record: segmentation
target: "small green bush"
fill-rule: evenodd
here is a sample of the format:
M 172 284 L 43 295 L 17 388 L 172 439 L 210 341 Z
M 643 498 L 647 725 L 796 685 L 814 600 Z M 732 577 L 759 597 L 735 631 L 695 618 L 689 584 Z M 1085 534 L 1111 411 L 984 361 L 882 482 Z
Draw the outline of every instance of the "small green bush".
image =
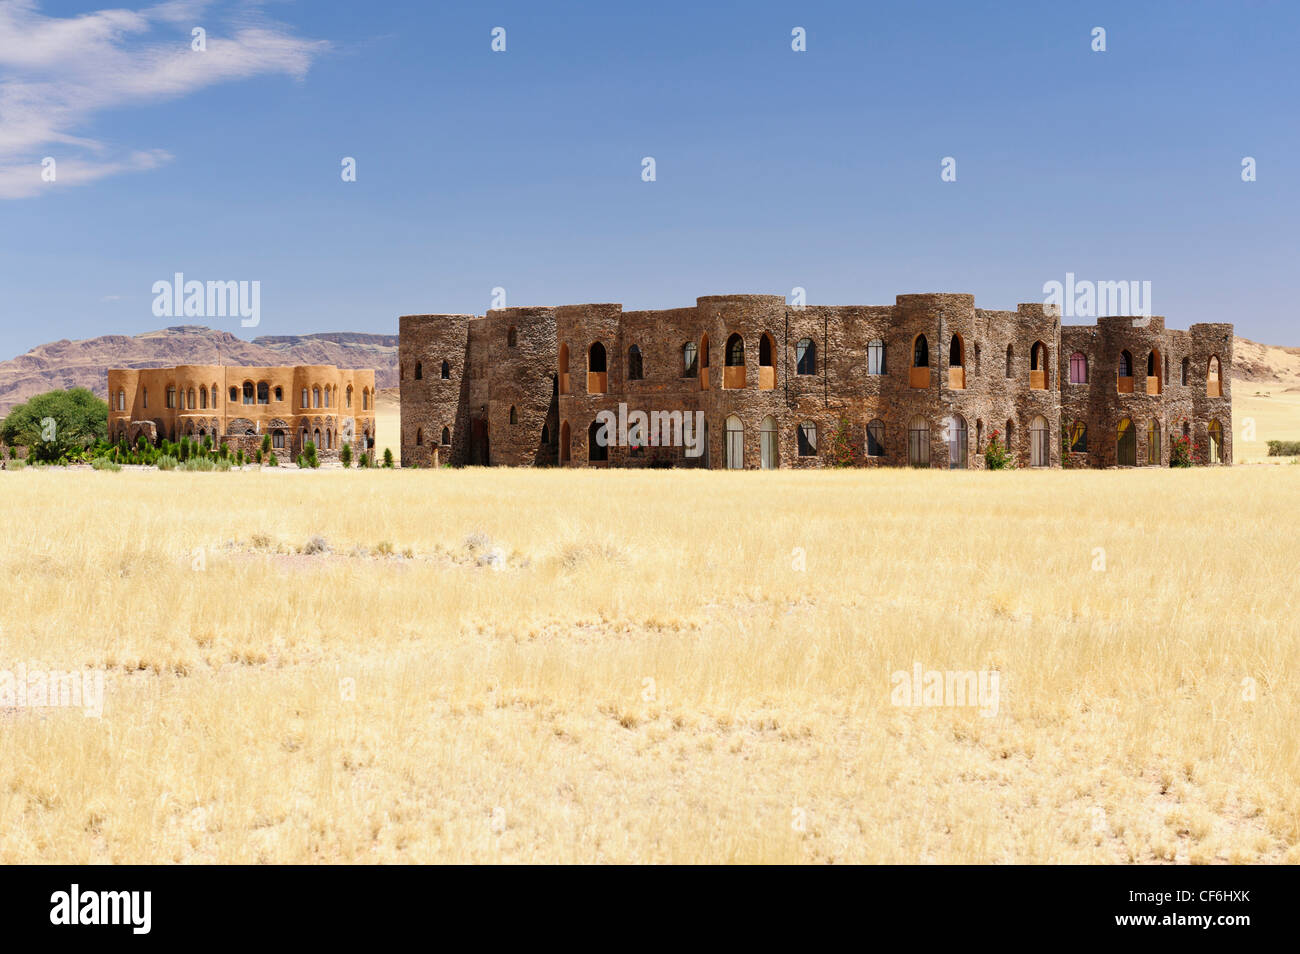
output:
M 391 448 L 385 448 L 383 456 L 383 468 L 392 468 L 394 465 L 394 460 Z
M 1268 456 L 1276 457 L 1285 456 L 1295 456 L 1300 455 L 1300 441 L 1267 440 Z
M 199 472 L 209 472 L 217 469 L 217 464 L 209 458 L 205 457 L 194 457 L 179 464 L 177 469 L 182 471 Z
M 111 459 L 107 457 L 97 457 L 91 461 L 91 465 L 94 470 L 117 472 L 121 470 L 121 466 Z
M 173 470 L 177 467 L 178 463 L 175 457 L 165 454 L 158 457 L 155 463 L 157 468 L 162 471 L 169 471 Z
M 278 467 L 278 459 L 273 451 L 266 454 L 266 465 L 270 467 Z
M 352 461 L 352 453 L 350 445 L 346 443 L 344 443 L 341 448 L 340 455 L 341 462 L 344 468 L 350 468 Z

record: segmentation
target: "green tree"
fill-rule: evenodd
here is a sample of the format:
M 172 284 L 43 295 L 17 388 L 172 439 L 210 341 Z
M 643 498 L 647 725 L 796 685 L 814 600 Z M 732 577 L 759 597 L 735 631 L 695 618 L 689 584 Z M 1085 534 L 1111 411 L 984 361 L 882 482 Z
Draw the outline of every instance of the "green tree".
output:
M 15 407 L 0 425 L 0 438 L 8 445 L 28 446 L 29 458 L 35 461 L 54 461 L 78 452 L 106 438 L 108 405 L 84 387 L 66 390 L 51 391 L 34 397 Z
M 344 468 L 350 468 L 352 461 L 352 451 L 350 445 L 346 443 L 344 443 L 341 448 L 340 455 L 341 462 Z

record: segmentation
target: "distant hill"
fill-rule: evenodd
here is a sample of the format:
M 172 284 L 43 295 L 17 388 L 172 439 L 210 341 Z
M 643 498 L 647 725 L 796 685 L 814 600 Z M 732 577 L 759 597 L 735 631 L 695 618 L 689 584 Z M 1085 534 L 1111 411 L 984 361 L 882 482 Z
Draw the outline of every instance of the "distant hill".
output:
M 262 366 L 309 364 L 335 365 L 341 368 L 369 368 L 375 371 L 377 389 L 397 386 L 397 335 L 336 332 L 302 335 L 263 336 L 247 341 L 226 332 L 196 325 L 181 325 L 135 336 L 109 335 L 76 341 L 62 340 L 41 345 L 12 360 L 0 362 L 0 416 L 36 394 L 55 389 L 81 386 L 106 399 L 107 369 L 165 367 L 183 364 L 216 364 Z

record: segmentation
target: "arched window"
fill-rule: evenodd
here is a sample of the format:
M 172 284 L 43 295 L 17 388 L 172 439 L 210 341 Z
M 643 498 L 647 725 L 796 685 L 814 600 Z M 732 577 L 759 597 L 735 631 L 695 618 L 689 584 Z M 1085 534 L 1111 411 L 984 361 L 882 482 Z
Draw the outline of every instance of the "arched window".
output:
M 1223 432 L 1221 423 L 1216 419 L 1210 421 L 1208 428 L 1209 442 L 1209 463 L 1214 464 L 1219 464 L 1223 462 Z
M 811 338 L 803 338 L 796 343 L 796 374 L 801 375 L 816 375 L 816 344 Z
M 117 408 L 120 412 L 125 410 L 125 393 L 124 389 L 120 389 L 117 396 Z
M 509 411 L 509 422 L 512 426 L 518 423 L 517 406 L 511 405 Z
M 1006 350 L 1005 378 L 1013 378 L 1014 354 L 1013 346 L 1009 344 Z
M 507 332 L 507 346 L 512 348 L 517 346 L 517 330 L 515 326 L 510 326 Z
M 1070 384 L 1087 384 L 1087 360 L 1085 355 L 1081 352 L 1075 351 L 1070 358 Z
M 698 350 L 697 345 L 693 342 L 687 342 L 682 347 L 682 377 L 687 378 L 697 377 L 698 372 Z
M 570 449 L 571 441 L 570 426 L 568 422 L 564 421 L 561 425 L 560 431 L 559 454 L 560 463 L 563 464 L 570 462 Z
M 269 386 L 267 382 L 263 381 L 258 383 L 256 387 L 257 403 L 260 405 L 269 404 Z
M 370 407 L 370 392 L 368 388 L 364 388 L 362 395 L 362 409 L 367 411 Z
M 272 431 L 272 445 L 273 449 L 284 449 L 285 445 L 285 434 L 284 430 L 278 428 Z
M 1117 463 L 1121 466 L 1136 466 L 1136 435 L 1131 420 L 1125 418 L 1118 424 L 1117 435 Z
M 1048 352 L 1046 346 L 1042 341 L 1036 341 L 1031 348 L 1030 381 L 1030 389 L 1047 389 L 1048 377 L 1047 371 L 1048 365 Z
M 1163 382 L 1162 375 L 1162 363 L 1158 350 L 1153 349 L 1148 354 L 1146 374 L 1146 390 L 1148 394 L 1161 394 Z
M 441 440 L 441 444 L 445 446 L 451 444 L 451 433 L 449 427 L 445 427 L 442 429 Z
M 1030 438 L 1030 467 L 1048 467 L 1050 463 L 1050 429 L 1047 421 L 1042 415 L 1037 415 L 1031 419 L 1029 430 Z
M 312 387 L 312 406 L 315 408 L 321 408 L 321 391 L 319 387 Z
M 948 386 L 953 389 L 964 389 L 966 385 L 964 361 L 964 342 L 959 334 L 954 333 L 950 341 L 949 356 L 949 365 L 947 374 Z
M 352 407 L 353 397 L 353 389 L 352 385 L 348 385 L 345 393 L 346 407 L 350 409 Z M 279 389 L 277 389 L 277 400 L 279 400 Z
M 739 417 L 731 414 L 725 421 L 725 435 L 726 439 L 724 456 L 726 469 L 743 469 L 744 463 L 743 432 L 743 425 Z
M 313 430 L 313 442 L 318 449 L 323 447 L 321 436 L 321 432 L 319 428 Z
M 588 431 L 588 460 L 594 462 L 608 461 L 608 448 L 607 444 L 609 439 L 608 428 L 593 419 Z
M 442 360 L 440 368 L 440 378 L 443 380 L 450 380 L 450 366 L 448 361 Z
M 196 394 L 194 389 L 190 388 L 187 392 L 187 408 L 191 410 L 196 409 Z
M 569 348 L 567 343 L 561 343 L 558 354 L 558 376 L 557 378 L 559 394 L 570 394 L 569 360 Z
M 549 444 L 550 437 L 549 436 L 549 425 L 544 423 L 541 435 L 541 443 L 544 445 Z
M 599 342 L 594 342 L 589 348 L 588 357 L 587 390 L 588 394 L 602 394 L 607 392 L 606 352 L 604 346 Z
M 277 403 L 283 401 L 283 391 L 281 386 L 276 386 L 274 390 L 274 399 Z
M 415 443 L 418 447 L 423 445 L 422 429 L 417 427 L 415 435 Z
M 1087 451 L 1087 430 L 1085 422 L 1076 419 L 1071 425 L 1068 431 L 1068 452 L 1083 453 Z
M 333 388 L 328 385 L 324 390 L 324 407 L 331 407 L 332 392 Z
M 1187 357 L 1183 357 L 1181 364 L 1181 374 L 1180 381 L 1181 385 L 1185 386 L 1189 383 L 1190 369 L 1190 359 Z
M 1211 356 L 1208 363 L 1207 374 L 1207 396 L 1214 397 L 1218 397 L 1222 396 L 1221 380 L 1221 367 L 1220 362 L 1217 356 Z
M 1119 377 L 1131 377 L 1133 373 L 1132 368 L 1132 357 L 1129 351 L 1122 349 L 1119 359 Z
M 638 346 L 634 344 L 628 349 L 628 380 L 643 380 L 643 364 L 642 353 Z
M 759 390 L 769 390 L 775 388 L 776 379 L 774 361 L 774 343 L 771 335 L 765 332 L 760 336 L 759 349 Z
M 868 375 L 882 375 L 886 373 L 885 344 L 883 340 L 878 338 L 870 341 L 868 345 Z
M 1155 419 L 1149 421 L 1147 440 L 1147 464 L 1158 466 L 1161 462 L 1161 434 L 1159 422 Z
M 808 457 L 815 456 L 817 445 L 817 432 L 815 423 L 808 421 L 800 423 L 797 431 L 798 453 L 800 457 Z
M 871 457 L 883 457 L 885 453 L 884 435 L 885 431 L 884 421 L 874 418 L 867 427 L 866 456 Z
M 727 340 L 724 350 L 724 369 L 722 386 L 727 389 L 737 389 L 745 387 L 746 382 L 744 348 L 743 338 L 737 333 L 733 333 Z
M 309 391 L 307 387 L 303 387 L 301 391 L 301 408 L 305 409 L 310 406 Z
M 929 466 L 929 432 L 928 423 L 924 417 L 918 415 L 913 417 L 908 424 L 908 464 L 915 467 Z
M 762 420 L 760 428 L 760 451 L 762 469 L 776 469 L 779 462 L 779 449 L 777 424 L 774 416 L 768 415 Z
M 242 403 L 245 405 L 251 405 L 255 403 L 255 389 L 254 384 L 250 381 L 245 381 L 242 387 Z
M 414 368 L 414 372 L 413 376 L 415 380 L 422 380 L 422 362 L 417 361 Z
M 958 414 L 953 416 L 945 421 L 947 433 L 950 469 L 965 469 L 968 464 L 968 432 L 967 423 L 964 417 Z
M 167 408 L 174 409 L 177 407 L 177 390 L 175 386 L 169 386 L 166 391 L 166 397 L 165 404 Z
M 725 365 L 729 367 L 744 367 L 744 344 L 743 339 L 738 333 L 734 333 L 728 338 L 725 349 Z
M 918 368 L 929 367 L 929 359 L 928 342 L 925 334 L 918 334 L 914 340 L 913 355 L 913 367 Z

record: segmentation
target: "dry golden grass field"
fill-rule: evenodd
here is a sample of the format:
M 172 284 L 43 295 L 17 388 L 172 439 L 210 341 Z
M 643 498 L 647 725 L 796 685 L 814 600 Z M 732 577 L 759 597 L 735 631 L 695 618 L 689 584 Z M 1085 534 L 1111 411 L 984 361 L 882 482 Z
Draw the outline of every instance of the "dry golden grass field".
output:
M 0 474 L 0 669 L 107 670 L 102 718 L 64 707 L 0 709 L 0 862 L 1300 862 L 1300 655 L 1294 594 L 1300 466 L 1110 472 L 748 472 L 368 471 L 189 473 L 28 470 Z M 928 669 L 998 673 L 996 714 L 969 706 L 895 706 L 892 672 Z

